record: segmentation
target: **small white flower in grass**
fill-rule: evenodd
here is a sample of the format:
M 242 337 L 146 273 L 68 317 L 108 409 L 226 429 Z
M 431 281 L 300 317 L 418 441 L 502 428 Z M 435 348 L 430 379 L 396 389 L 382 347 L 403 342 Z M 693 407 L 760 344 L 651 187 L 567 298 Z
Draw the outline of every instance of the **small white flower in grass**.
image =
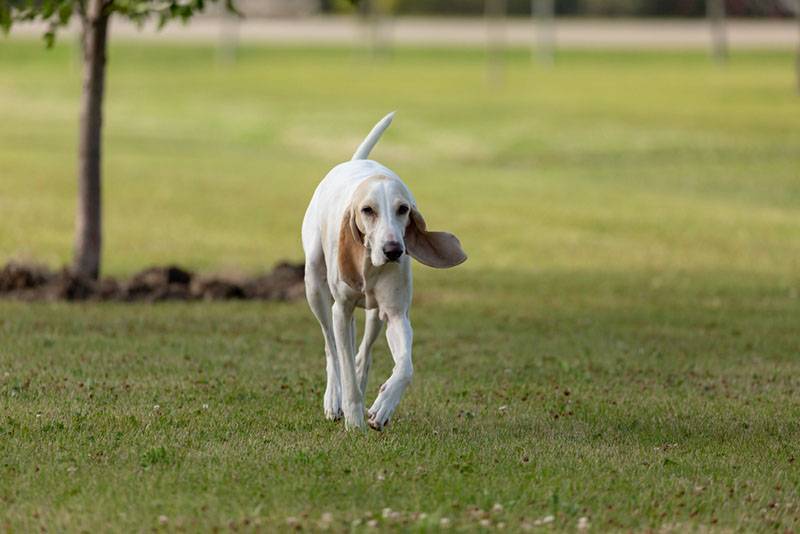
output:
M 421 521 L 424 521 L 428 517 L 427 513 L 423 512 L 422 512 L 418 515 L 418 519 Z
M 389 518 L 392 514 L 392 509 L 387 507 L 382 510 L 382 517 L 386 519 L 387 518 Z
M 506 523 L 504 522 L 498 522 L 496 526 L 498 530 L 502 530 L 505 529 L 506 525 Z
M 371 528 L 375 528 L 378 526 L 378 522 L 376 519 L 372 519 L 367 522 L 367 526 Z
M 157 411 L 160 410 L 160 406 L 159 404 L 155 404 L 153 407 L 153 410 Z
M 69 466 L 67 469 L 67 472 L 72 473 L 76 472 L 77 471 L 77 467 L 73 466 Z
M 554 516 L 550 515 L 549 515 L 539 519 L 535 520 L 533 524 L 535 525 L 533 526 L 539 526 L 543 525 L 548 524 L 554 521 Z
M 481 519 L 479 523 L 481 526 L 487 528 L 491 526 L 491 520 L 489 519 Z
M 492 508 L 492 512 L 496 513 L 500 513 L 503 512 L 504 509 L 501 503 L 495 503 Z
M 158 518 L 158 520 L 159 524 L 164 525 L 166 525 L 169 521 L 168 517 L 165 515 L 160 515 Z
M 357 527 L 361 525 L 362 524 L 362 520 L 360 518 L 356 518 L 351 522 L 351 526 L 353 527 Z
M 204 403 L 203 405 L 202 403 L 202 408 L 203 410 L 207 410 L 209 409 L 209 405 L 208 403 Z
M 501 405 L 498 409 L 498 411 L 502 413 L 507 412 L 508 408 L 508 406 L 506 405 Z
M 40 413 L 36 413 L 35 417 L 38 419 L 39 418 L 41 418 L 42 414 Z
M 439 522 L 440 527 L 443 528 L 449 528 L 451 524 L 451 520 L 450 519 L 446 517 L 442 517 Z
M 588 530 L 589 526 L 589 521 L 587 517 L 580 517 L 578 520 L 577 525 L 577 529 L 581 531 L 586 530 Z
M 322 530 L 328 530 L 331 526 L 332 521 L 333 523 L 333 514 L 329 512 L 324 512 L 326 513 L 321 514 L 320 519 L 318 523 L 318 527 Z

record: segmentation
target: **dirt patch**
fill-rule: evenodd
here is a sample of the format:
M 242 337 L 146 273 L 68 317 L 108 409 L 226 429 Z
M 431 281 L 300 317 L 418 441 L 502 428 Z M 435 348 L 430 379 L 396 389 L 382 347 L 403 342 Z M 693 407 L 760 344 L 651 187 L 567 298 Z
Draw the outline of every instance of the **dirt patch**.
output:
M 252 299 L 286 301 L 302 297 L 304 293 L 303 277 L 304 269 L 303 264 L 284 262 L 277 264 L 271 272 L 253 277 L 230 277 L 201 275 L 174 265 L 149 267 L 126 280 L 108 277 L 95 281 L 75 275 L 66 269 L 55 271 L 40 265 L 9 262 L 0 271 L 0 298 L 13 298 L 22 300 L 113 301 L 129 302 L 144 301 L 150 302 L 172 300 L 217 300 Z

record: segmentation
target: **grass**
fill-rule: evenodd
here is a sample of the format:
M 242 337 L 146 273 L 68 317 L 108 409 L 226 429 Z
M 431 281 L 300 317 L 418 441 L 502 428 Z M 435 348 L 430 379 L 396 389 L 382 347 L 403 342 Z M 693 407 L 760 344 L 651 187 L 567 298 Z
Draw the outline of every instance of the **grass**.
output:
M 233 303 L 140 305 L 0 303 L 0 519 L 4 529 L 78 531 L 281 529 L 294 522 L 311 530 L 325 526 L 328 511 L 334 530 L 385 528 L 434 531 L 446 517 L 455 528 L 536 528 L 574 531 L 584 516 L 593 530 L 797 531 L 800 525 L 800 101 L 794 91 L 790 53 L 737 53 L 726 67 L 713 66 L 702 53 L 564 52 L 553 69 L 534 68 L 520 50 L 508 54 L 504 85 L 488 85 L 482 53 L 469 50 L 396 50 L 391 58 L 370 62 L 358 52 L 340 48 L 245 47 L 235 65 L 218 64 L 211 47 L 115 44 L 111 51 L 106 126 L 106 273 L 126 275 L 152 263 L 177 262 L 199 270 L 263 270 L 279 258 L 300 258 L 299 222 L 314 185 L 332 164 L 347 158 L 374 122 L 392 108 L 399 114 L 374 155 L 406 178 L 430 226 L 459 234 L 471 260 L 446 273 L 417 267 L 414 314 L 416 378 L 386 433 L 348 433 L 321 418 L 324 377 L 321 337 L 306 304 Z M 0 214 L 0 256 L 62 263 L 69 259 L 74 192 L 74 155 L 79 76 L 74 48 L 64 41 L 48 53 L 37 43 L 11 40 L 0 45 Z M 369 398 L 392 368 L 385 342 L 379 341 Z

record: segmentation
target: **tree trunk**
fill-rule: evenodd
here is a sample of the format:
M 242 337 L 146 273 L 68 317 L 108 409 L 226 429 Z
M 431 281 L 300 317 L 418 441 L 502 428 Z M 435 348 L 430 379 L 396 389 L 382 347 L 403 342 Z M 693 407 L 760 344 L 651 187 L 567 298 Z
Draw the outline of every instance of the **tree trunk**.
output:
M 83 23 L 83 83 L 81 103 L 78 149 L 78 202 L 75 222 L 76 230 L 74 249 L 73 272 L 78 275 L 98 279 L 100 271 L 102 233 L 101 228 L 101 148 L 102 108 L 104 92 L 109 14 L 104 11 L 104 0 L 89 0 Z

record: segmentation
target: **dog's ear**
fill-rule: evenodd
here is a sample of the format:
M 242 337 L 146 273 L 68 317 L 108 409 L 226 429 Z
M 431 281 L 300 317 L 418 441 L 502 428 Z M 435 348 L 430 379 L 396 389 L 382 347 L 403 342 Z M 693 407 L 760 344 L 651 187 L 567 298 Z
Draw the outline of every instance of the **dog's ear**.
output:
M 366 251 L 363 241 L 363 236 L 357 226 L 355 211 L 350 207 L 343 216 L 340 228 L 338 243 L 338 264 L 341 278 L 351 287 L 358 291 L 364 291 L 364 280 L 363 273 Z
M 421 214 L 416 208 L 412 208 L 405 236 L 405 242 L 408 253 L 417 260 L 426 265 L 437 268 L 446 268 L 453 267 L 465 261 L 467 257 L 463 250 L 457 237 L 451 233 L 427 231 L 425 221 Z

